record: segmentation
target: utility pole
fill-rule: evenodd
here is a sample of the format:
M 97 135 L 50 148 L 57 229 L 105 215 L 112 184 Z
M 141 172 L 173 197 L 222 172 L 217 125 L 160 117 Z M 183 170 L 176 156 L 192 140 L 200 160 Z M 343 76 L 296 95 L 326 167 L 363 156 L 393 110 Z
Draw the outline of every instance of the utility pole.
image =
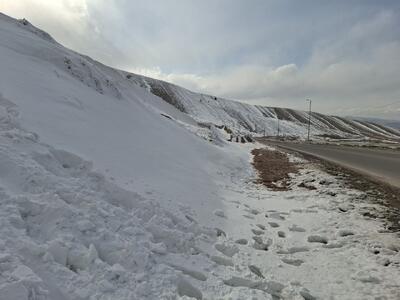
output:
M 278 116 L 277 121 L 277 136 L 279 140 L 280 132 L 280 120 Z
M 312 100 L 310 99 L 306 99 L 306 102 L 309 102 L 309 107 L 308 122 L 308 134 L 307 141 L 310 142 L 310 134 L 311 118 L 311 112 Z

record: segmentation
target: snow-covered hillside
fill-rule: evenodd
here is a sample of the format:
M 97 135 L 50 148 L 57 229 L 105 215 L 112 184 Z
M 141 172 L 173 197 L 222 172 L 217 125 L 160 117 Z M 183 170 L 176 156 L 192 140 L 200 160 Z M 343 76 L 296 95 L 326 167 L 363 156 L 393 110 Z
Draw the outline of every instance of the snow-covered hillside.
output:
M 199 122 L 212 123 L 221 126 L 226 126 L 234 132 L 239 132 L 272 136 L 279 135 L 294 136 L 303 138 L 307 136 L 308 118 L 308 112 L 282 108 L 260 106 L 252 105 L 208 95 L 199 94 L 169 83 L 133 74 L 126 74 L 129 79 L 143 86 L 147 86 L 150 92 L 160 97 L 180 110 L 188 114 Z M 361 120 L 354 120 L 347 118 L 325 115 L 313 112 L 311 115 L 311 133 L 315 138 L 319 137 L 356 138 L 370 138 L 396 140 L 400 140 L 400 131 L 379 124 Z
M 52 251 L 55 261 L 66 263 L 66 247 L 76 247 L 78 252 L 95 243 L 98 254 L 111 266 L 118 262 L 122 265 L 137 266 L 137 270 L 154 267 L 149 256 L 152 252 L 191 252 L 196 235 L 201 234 L 189 220 L 193 211 L 204 224 L 213 211 L 222 207 L 221 198 L 216 179 L 239 168 L 249 160 L 249 153 L 239 152 L 237 157 L 225 154 L 225 149 L 208 142 L 198 136 L 202 131 L 194 120 L 137 85 L 126 80 L 124 73 L 112 69 L 65 48 L 25 20 L 18 21 L 0 14 L 0 64 L 1 150 L 0 158 L 1 172 L 2 213 L 10 216 L 9 223 L 0 227 L 8 232 L 16 226 L 15 232 L 9 234 L 10 242 L 2 240 L 0 247 L 14 249 L 28 247 L 34 252 L 44 250 L 43 244 Z M 19 230 L 42 245 L 28 245 L 33 241 L 14 239 Z M 1 261 L 15 260 L 9 252 Z M 60 299 L 56 290 L 50 299 Z M 80 299 L 74 292 L 68 299 Z M 148 291 L 150 299 L 159 298 Z M 224 162 L 216 168 L 216 161 Z M 153 272 L 146 272 L 143 280 Z M 157 288 L 159 295 L 165 292 Z M 90 211 L 88 218 L 84 211 Z M 7 243 L 15 243 L 15 248 Z M 36 254 L 29 252 L 23 256 Z M 70 288 L 74 288 L 72 280 Z
M 40 141 L 61 149 L 72 152 L 92 161 L 95 168 L 125 187 L 140 193 L 149 193 L 156 197 L 161 195 L 166 199 L 179 197 L 179 201 L 187 203 L 189 198 L 193 199 L 194 206 L 203 197 L 211 197 L 216 191 L 205 169 L 210 157 L 220 155 L 220 151 L 211 145 L 204 143 L 182 126 L 160 115 L 161 112 L 186 122 L 187 126 L 196 122 L 140 87 L 130 83 L 120 72 L 106 67 L 67 49 L 47 38 L 36 35 L 31 26 L 12 20 L 5 20 L 3 15 L 1 30 L 1 61 L 0 88 L 2 95 L 2 103 L 7 106 L 14 105 L 20 114 L 19 122 L 23 128 L 27 128 L 41 137 Z M 203 190 L 204 185 L 208 186 L 208 190 Z
M 380 124 L 386 127 L 390 127 L 397 130 L 400 130 L 400 121 L 398 120 L 391 120 L 378 118 L 366 117 L 352 117 L 352 118 L 357 120 L 371 122 L 376 124 Z
M 293 179 L 291 190 L 285 192 L 271 191 L 255 183 L 257 175 L 252 167 L 250 150 L 261 145 L 229 143 L 224 139 L 224 131 L 215 127 L 198 125 L 200 121 L 220 125 L 229 112 L 233 127 L 239 130 L 238 121 L 243 117 L 256 118 L 263 109 L 228 101 L 214 102 L 230 104 L 230 110 L 214 109 L 212 105 L 174 106 L 156 95 L 154 81 L 105 66 L 87 57 L 65 48 L 48 35 L 25 20 L 15 20 L 0 13 L 0 300 L 16 300 L 229 299 L 373 299 L 378 298 L 399 299 L 400 246 L 394 242 L 394 234 L 385 230 L 385 224 L 377 219 L 367 219 L 360 213 L 367 211 L 382 216 L 384 207 L 367 203 L 363 192 L 344 188 L 340 180 L 314 168 L 306 162 L 290 157 L 305 166 Z M 304 128 L 294 122 L 282 120 L 282 130 L 287 133 L 304 133 Z M 176 91 L 190 103 L 193 94 L 176 86 Z M 313 192 L 298 186 L 307 181 L 318 186 Z M 275 119 L 267 118 L 261 122 L 273 131 Z M 205 95 L 202 102 L 212 101 Z

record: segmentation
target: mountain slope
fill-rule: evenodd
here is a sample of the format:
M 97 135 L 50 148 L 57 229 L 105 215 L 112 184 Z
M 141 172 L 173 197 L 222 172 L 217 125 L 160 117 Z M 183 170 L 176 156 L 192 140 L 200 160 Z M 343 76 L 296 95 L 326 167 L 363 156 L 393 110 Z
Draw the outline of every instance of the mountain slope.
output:
M 367 117 L 352 117 L 352 119 L 358 120 L 365 121 L 376 124 L 386 126 L 384 127 L 389 127 L 396 130 L 400 130 L 400 121 L 384 119 Z
M 213 212 L 223 208 L 221 184 L 235 172 L 252 173 L 249 163 L 249 153 L 232 144 L 229 148 L 217 146 L 202 137 L 217 133 L 198 127 L 196 121 L 141 87 L 127 80 L 124 72 L 112 69 L 64 47 L 48 35 L 25 20 L 16 20 L 0 13 L 0 295 L 0 300 L 87 299 L 163 299 L 176 297 L 178 287 L 182 295 L 196 292 L 189 280 L 181 277 L 181 271 L 166 264 L 177 264 L 179 258 L 203 251 L 197 243 L 201 240 L 207 241 L 208 249 L 216 240 L 215 230 L 206 227 L 215 216 Z M 211 262 L 202 254 L 199 259 Z
M 279 118 L 280 135 L 287 135 L 305 137 L 307 133 L 308 119 L 308 112 L 298 111 L 290 109 L 259 106 L 224 99 L 213 96 L 195 93 L 175 85 L 165 82 L 129 73 L 128 77 L 143 86 L 148 86 L 150 92 L 160 97 L 177 108 L 181 111 L 187 113 L 199 122 L 210 122 L 217 125 L 224 125 L 235 131 L 240 131 L 259 134 L 276 135 L 278 130 L 278 120 Z M 341 117 L 325 115 L 313 112 L 311 116 L 311 134 L 314 136 L 335 136 L 346 138 L 355 138 L 366 137 L 382 139 L 396 140 L 400 140 L 400 131 L 380 125 L 365 121 L 348 119 Z
M 166 113 L 189 124 L 197 124 L 193 120 L 149 93 L 144 89 L 131 83 L 118 71 L 104 66 L 85 57 L 66 49 L 52 40 L 32 34 L 31 26 L 18 21 L 6 22 L 2 19 L 0 47 L 1 62 L 0 87 L 2 99 L 6 99 L 18 107 L 21 126 L 28 128 L 39 135 L 41 141 L 91 159 L 99 171 L 105 172 L 117 182 L 131 189 L 142 193 L 149 192 L 162 195 L 167 198 L 175 198 L 179 195 L 177 201 L 186 202 L 191 197 L 196 204 L 195 194 L 210 197 L 213 192 L 213 185 L 204 169 L 209 155 L 218 155 L 220 150 L 203 142 L 180 125 L 160 115 L 160 112 Z M 202 183 L 210 187 L 208 191 L 201 190 Z M 153 182 L 152 186 L 146 186 L 143 182 Z M 127 156 L 131 162 L 126 162 Z M 192 178 L 198 178 L 195 183 Z

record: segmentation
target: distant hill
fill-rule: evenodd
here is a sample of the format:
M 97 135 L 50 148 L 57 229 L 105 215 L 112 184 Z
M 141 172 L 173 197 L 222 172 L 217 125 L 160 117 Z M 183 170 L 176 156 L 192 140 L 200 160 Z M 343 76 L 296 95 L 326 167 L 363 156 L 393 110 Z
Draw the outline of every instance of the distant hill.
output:
M 279 125 L 279 135 L 296 136 L 301 138 L 305 138 L 307 134 L 308 120 L 308 112 L 295 110 L 286 108 L 270 107 L 248 104 L 236 101 L 225 99 L 210 95 L 196 93 L 170 83 L 134 74 L 127 73 L 126 75 L 129 80 L 139 85 L 147 88 L 149 92 L 158 96 L 181 111 L 189 115 L 197 121 L 204 123 L 211 123 L 216 125 L 229 127 L 233 132 L 245 132 L 256 134 L 277 135 Z M 400 131 L 396 130 L 396 127 L 388 128 L 385 124 L 336 116 L 331 116 L 313 112 L 311 116 L 311 135 L 315 137 L 321 136 L 347 138 L 370 138 L 396 140 L 400 140 Z
M 378 124 L 400 130 L 400 120 L 391 120 L 378 118 L 366 117 L 348 117 L 356 120 L 358 120 L 365 121 Z

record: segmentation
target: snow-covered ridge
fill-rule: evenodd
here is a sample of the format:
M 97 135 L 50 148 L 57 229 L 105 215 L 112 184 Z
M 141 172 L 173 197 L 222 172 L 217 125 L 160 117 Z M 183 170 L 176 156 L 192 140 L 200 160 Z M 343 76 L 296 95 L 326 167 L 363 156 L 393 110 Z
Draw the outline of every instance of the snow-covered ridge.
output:
M 156 194 L 177 202 L 188 203 L 187 197 L 193 198 L 189 201 L 199 205 L 198 197 L 210 196 L 215 193 L 214 185 L 205 169 L 210 157 L 224 156 L 222 150 L 198 137 L 198 135 L 208 138 L 216 133 L 199 127 L 194 119 L 149 92 L 146 88 L 140 86 L 126 78 L 126 72 L 110 68 L 85 56 L 68 49 L 50 39 L 38 29 L 25 20 L 19 21 L 0 14 L 0 100 L 7 107 L 12 107 L 18 115 L 18 126 L 25 128 L 39 136 L 41 142 L 69 151 L 92 161 L 96 169 L 107 174 L 110 178 L 136 192 Z M 208 185 L 208 191 L 203 191 L 199 182 Z
M 32 25 L 29 21 L 25 19 L 17 20 L 10 17 L 0 12 L 0 19 L 2 19 L 15 24 L 16 26 L 23 27 L 25 30 L 29 31 L 34 34 L 45 40 L 53 43 L 57 43 L 51 35 L 44 31 Z
M 131 74 L 135 81 L 150 86 L 150 91 L 176 107 L 180 110 L 187 113 L 200 122 L 210 122 L 219 125 L 224 125 L 234 130 L 257 134 L 278 135 L 278 118 L 279 120 L 279 131 L 281 135 L 297 136 L 303 137 L 307 134 L 308 118 L 308 112 L 284 108 L 270 107 L 248 104 L 203 94 L 195 93 L 175 85 L 162 81 Z M 312 111 L 311 118 L 311 134 L 315 136 L 334 136 L 352 138 L 367 137 L 381 139 L 400 139 L 400 131 L 381 125 L 371 122 L 335 116 L 331 116 L 318 113 Z
M 0 300 L 89 299 L 171 299 L 198 291 L 187 279 L 181 276 L 184 263 L 177 260 L 181 257 L 200 254 L 199 242 L 206 242 L 208 248 L 216 241 L 216 231 L 204 226 L 223 205 L 219 181 L 238 170 L 249 172 L 247 151 L 237 151 L 236 155 L 198 136 L 216 134 L 197 126 L 197 121 L 127 79 L 124 72 L 112 69 L 64 47 L 25 20 L 19 21 L 0 14 Z M 210 260 L 202 254 L 200 259 Z

